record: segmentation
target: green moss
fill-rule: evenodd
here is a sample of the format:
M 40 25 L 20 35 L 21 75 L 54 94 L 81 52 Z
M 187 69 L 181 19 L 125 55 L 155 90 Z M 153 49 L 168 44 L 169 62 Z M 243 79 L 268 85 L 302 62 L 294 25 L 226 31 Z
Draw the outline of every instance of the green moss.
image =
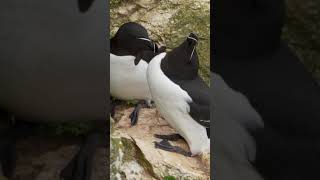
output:
M 173 176 L 166 176 L 162 179 L 167 180 L 174 180 L 177 179 Z
M 121 3 L 122 2 L 125 0 L 110 0 L 109 3 L 110 3 L 109 6 L 110 4 L 110 9 L 118 7 Z
M 0 180 L 8 180 L 6 177 L 2 176 L 0 176 Z
M 77 136 L 89 133 L 95 126 L 91 123 L 93 122 L 63 122 L 59 123 L 51 123 L 41 124 L 37 129 L 38 132 L 50 135 L 75 135 Z
M 115 165 L 117 164 L 113 164 L 114 162 L 121 161 L 120 159 L 118 160 L 119 156 L 120 158 L 120 153 L 124 148 L 124 147 L 120 138 L 110 138 L 110 143 L 112 148 L 110 150 L 110 162 L 111 162 L 110 166 L 110 170 L 111 174 L 110 175 L 110 179 L 115 180 L 117 179 L 116 175 L 119 173 L 121 177 L 121 178 L 126 179 L 125 176 L 126 175 L 117 168 L 120 168 Z

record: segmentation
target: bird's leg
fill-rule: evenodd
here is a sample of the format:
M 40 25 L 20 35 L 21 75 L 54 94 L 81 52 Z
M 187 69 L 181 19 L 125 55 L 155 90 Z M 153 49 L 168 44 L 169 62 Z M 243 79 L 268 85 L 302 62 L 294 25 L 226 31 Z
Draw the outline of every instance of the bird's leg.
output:
M 120 101 L 118 100 L 113 100 L 111 96 L 110 97 L 110 101 L 111 103 L 110 114 L 113 119 L 115 114 L 115 110 L 117 103 Z
M 172 141 L 177 141 L 181 139 L 183 139 L 183 137 L 181 135 L 177 134 L 162 135 L 154 134 L 154 137 L 165 140 Z
M 111 108 L 110 113 L 111 117 L 114 118 L 115 112 L 115 104 L 111 102 L 111 106 L 110 110 Z
M 141 108 L 142 105 L 139 103 L 137 103 L 133 111 L 130 115 L 129 118 L 130 116 L 131 122 L 131 126 L 133 126 L 137 124 L 139 112 Z
M 1 113 L 0 116 L 0 166 L 1 170 L 0 171 L 1 172 L 0 176 L 4 176 L 9 179 L 13 178 L 16 164 L 16 148 L 15 150 L 16 139 L 14 135 L 14 129 L 10 124 L 10 117 L 5 113 Z
M 136 105 L 133 111 L 130 115 L 129 117 L 131 120 L 131 126 L 132 126 L 136 125 L 138 121 L 138 117 L 140 109 L 146 107 L 151 107 L 151 101 L 139 101 Z
M 151 108 L 152 106 L 152 101 L 150 100 L 145 100 L 145 103 L 148 108 Z
M 94 157 L 96 153 L 97 148 L 102 144 L 108 141 L 103 132 L 99 129 L 92 132 L 86 137 L 78 152 L 77 153 L 67 165 L 60 173 L 60 179 L 67 180 L 90 180 L 91 178 L 92 171 L 93 167 L 93 163 Z M 107 127 L 103 125 L 102 125 L 101 127 Z M 109 128 L 104 128 L 107 129 Z
M 175 152 L 182 155 L 189 157 L 191 157 L 192 153 L 190 152 L 186 151 L 183 149 L 177 146 L 172 146 L 169 142 L 168 140 L 163 140 L 160 142 L 154 142 L 155 144 L 155 148 L 161 149 L 167 151 L 171 152 Z

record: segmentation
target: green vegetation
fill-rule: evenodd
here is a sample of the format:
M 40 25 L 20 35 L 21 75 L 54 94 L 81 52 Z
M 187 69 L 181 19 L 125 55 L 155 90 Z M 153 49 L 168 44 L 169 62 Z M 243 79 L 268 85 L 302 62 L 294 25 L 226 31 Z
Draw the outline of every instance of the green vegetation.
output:
M 109 1 L 110 9 L 111 9 L 116 7 L 120 5 L 123 0 L 111 0 Z
M 71 122 L 73 123 L 67 122 L 59 123 L 50 123 L 42 124 L 39 126 L 37 131 L 43 133 L 50 135 L 74 135 L 78 136 L 81 135 L 86 134 L 91 130 L 95 127 L 94 126 L 92 123 L 88 122 Z
M 175 177 L 173 176 L 166 176 L 165 175 L 164 180 L 175 180 Z

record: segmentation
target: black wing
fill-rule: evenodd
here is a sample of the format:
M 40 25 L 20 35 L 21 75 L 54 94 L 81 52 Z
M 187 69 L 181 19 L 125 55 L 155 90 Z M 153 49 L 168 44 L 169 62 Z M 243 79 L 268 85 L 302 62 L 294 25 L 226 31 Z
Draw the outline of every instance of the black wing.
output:
M 209 88 L 207 84 L 199 77 L 198 77 L 193 80 L 174 80 L 176 84 L 179 84 L 181 88 L 187 92 L 192 99 L 193 101 L 189 103 L 190 107 L 190 113 L 191 117 L 199 123 L 204 126 L 208 129 L 210 128 L 210 101 Z

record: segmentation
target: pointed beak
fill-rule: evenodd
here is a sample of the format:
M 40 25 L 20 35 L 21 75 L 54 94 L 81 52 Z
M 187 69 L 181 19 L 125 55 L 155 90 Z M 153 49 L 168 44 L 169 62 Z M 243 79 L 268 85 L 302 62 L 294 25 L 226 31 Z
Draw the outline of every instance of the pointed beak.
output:
M 134 64 L 137 65 L 138 65 L 141 59 L 136 57 L 135 61 L 134 59 Z
M 137 65 L 138 65 L 141 59 L 142 59 L 143 53 L 144 52 L 138 52 L 134 61 L 134 64 Z
M 196 34 L 194 33 L 190 33 L 188 37 L 187 36 L 187 41 L 189 41 L 189 43 L 192 47 L 193 46 L 190 56 L 189 61 L 189 63 L 191 63 L 193 55 L 194 55 L 195 50 L 198 43 L 198 38 Z

